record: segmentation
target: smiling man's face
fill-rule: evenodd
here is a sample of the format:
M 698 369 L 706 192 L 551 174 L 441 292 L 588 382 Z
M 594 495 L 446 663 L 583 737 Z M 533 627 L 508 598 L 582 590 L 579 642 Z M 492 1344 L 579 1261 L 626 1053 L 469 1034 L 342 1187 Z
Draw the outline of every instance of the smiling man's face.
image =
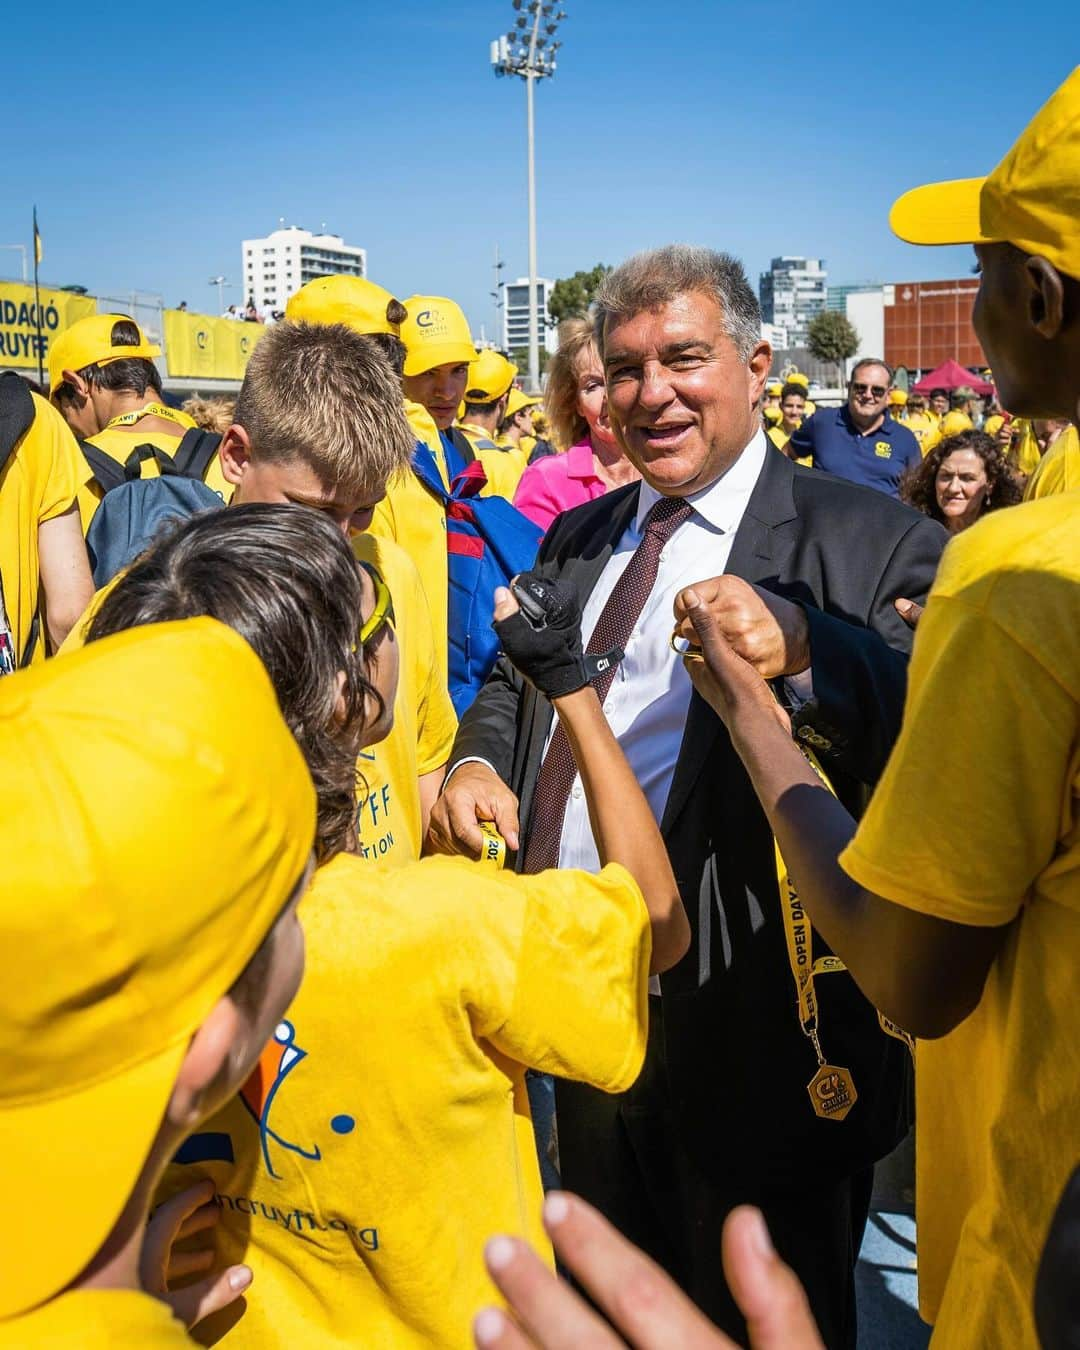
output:
M 623 450 L 649 484 L 667 496 L 690 496 L 715 481 L 733 464 L 758 429 L 757 405 L 769 370 L 771 350 L 766 342 L 758 343 L 748 359 L 741 357 L 726 331 L 721 307 L 711 295 L 696 291 L 680 294 L 659 308 L 608 320 L 604 335 L 604 367 L 610 419 Z

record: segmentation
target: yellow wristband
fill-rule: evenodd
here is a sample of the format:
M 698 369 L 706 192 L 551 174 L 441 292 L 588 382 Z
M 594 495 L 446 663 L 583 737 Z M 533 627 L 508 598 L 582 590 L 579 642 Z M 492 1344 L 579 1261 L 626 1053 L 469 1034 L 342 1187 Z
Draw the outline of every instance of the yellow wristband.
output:
M 497 829 L 493 821 L 482 820 L 477 823 L 484 838 L 480 857 L 482 861 L 493 861 L 500 869 L 505 865 L 506 853 L 506 842 Z

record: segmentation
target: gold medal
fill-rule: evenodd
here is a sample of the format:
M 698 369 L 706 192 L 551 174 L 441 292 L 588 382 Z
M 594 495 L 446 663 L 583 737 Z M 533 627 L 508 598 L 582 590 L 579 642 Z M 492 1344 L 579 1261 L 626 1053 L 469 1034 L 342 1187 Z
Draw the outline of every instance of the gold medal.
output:
M 857 1100 L 857 1093 L 850 1072 L 845 1068 L 823 1063 L 807 1087 L 815 1113 L 822 1119 L 843 1121 Z

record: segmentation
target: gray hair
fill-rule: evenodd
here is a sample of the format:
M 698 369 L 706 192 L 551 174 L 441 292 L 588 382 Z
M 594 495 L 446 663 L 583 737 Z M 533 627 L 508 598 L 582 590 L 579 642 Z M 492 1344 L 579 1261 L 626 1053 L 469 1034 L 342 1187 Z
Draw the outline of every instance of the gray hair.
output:
M 608 318 L 623 318 L 657 308 L 686 292 L 702 292 L 716 301 L 724 317 L 725 331 L 735 345 L 741 359 L 747 359 L 761 339 L 761 319 L 760 308 L 741 262 L 728 254 L 690 245 L 674 244 L 634 255 L 606 276 L 598 289 L 595 301 L 594 322 L 596 344 L 602 358 L 604 353 L 604 328 Z

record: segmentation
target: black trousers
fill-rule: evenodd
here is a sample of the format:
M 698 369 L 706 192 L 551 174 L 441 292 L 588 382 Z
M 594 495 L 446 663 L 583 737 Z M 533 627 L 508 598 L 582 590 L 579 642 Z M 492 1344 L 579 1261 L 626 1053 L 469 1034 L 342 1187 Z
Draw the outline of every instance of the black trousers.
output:
M 856 1350 L 856 1322 L 854 1271 L 870 1206 L 874 1170 L 868 1167 L 838 1182 L 815 1183 L 811 1175 L 797 1188 L 769 1188 L 740 1173 L 738 1157 L 732 1157 L 730 1178 L 703 1175 L 681 1146 L 670 1112 L 659 1027 L 655 1027 L 642 1077 L 628 1095 L 611 1096 L 575 1083 L 557 1081 L 556 1092 L 560 1167 L 563 1185 L 591 1202 L 623 1233 L 661 1265 L 716 1324 L 741 1345 L 746 1345 L 746 1327 L 724 1280 L 721 1257 L 721 1232 L 726 1215 L 739 1203 L 755 1204 L 763 1211 L 775 1248 L 801 1279 L 827 1350 Z M 654 1018 L 663 1017 L 659 999 L 649 999 Z

